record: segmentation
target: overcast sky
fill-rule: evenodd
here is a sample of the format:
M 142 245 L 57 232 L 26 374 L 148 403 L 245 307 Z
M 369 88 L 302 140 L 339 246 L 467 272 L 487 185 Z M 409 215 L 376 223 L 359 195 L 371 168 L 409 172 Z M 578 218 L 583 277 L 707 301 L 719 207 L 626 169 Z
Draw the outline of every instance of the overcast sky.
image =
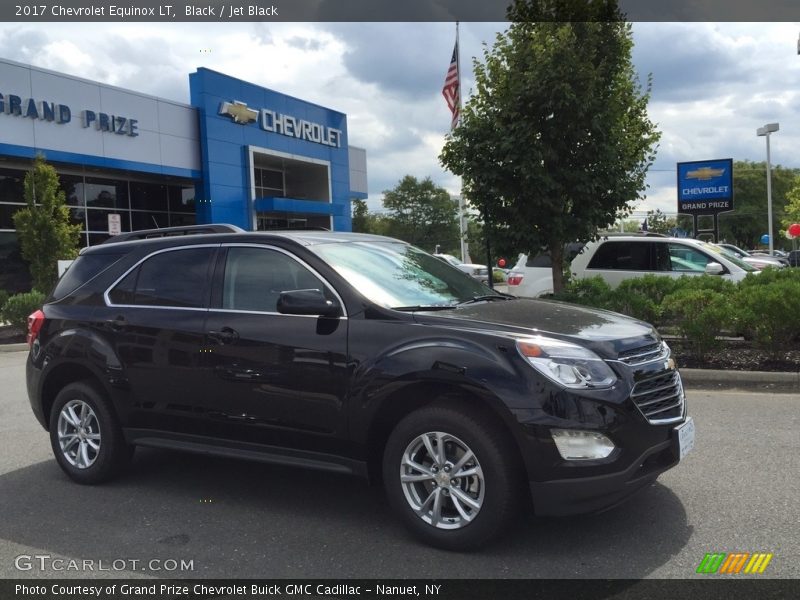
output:
M 347 113 L 350 143 L 367 149 L 370 207 L 378 210 L 383 190 L 393 187 L 404 175 L 427 176 L 453 193 L 458 193 L 458 180 L 439 166 L 438 158 L 451 119 L 440 91 L 456 37 L 454 23 L 257 23 L 103 24 L 0 23 L 0 53 L 2 57 L 178 101 L 189 102 L 188 74 L 202 66 Z M 653 90 L 649 113 L 663 133 L 658 154 L 650 175 L 646 200 L 635 205 L 639 214 L 656 207 L 666 212 L 676 211 L 675 162 L 723 158 L 765 160 L 765 142 L 754 131 L 767 122 L 780 121 L 781 131 L 771 137 L 773 163 L 800 168 L 800 156 L 793 150 L 800 147 L 800 56 L 796 53 L 800 25 L 787 23 L 635 23 L 634 63 L 643 81 L 652 72 Z M 471 57 L 482 55 L 482 43 L 490 44 L 505 24 L 465 23 L 461 25 L 462 85 L 466 96 L 472 88 Z

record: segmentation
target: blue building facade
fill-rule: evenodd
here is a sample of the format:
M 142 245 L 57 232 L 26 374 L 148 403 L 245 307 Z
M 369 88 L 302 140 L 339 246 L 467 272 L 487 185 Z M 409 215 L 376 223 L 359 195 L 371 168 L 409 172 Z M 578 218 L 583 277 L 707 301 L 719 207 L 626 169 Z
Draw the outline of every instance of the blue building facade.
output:
M 351 231 L 350 199 L 366 197 L 366 190 L 354 190 L 350 180 L 350 156 L 346 115 L 342 113 L 204 68 L 190 75 L 191 104 L 198 109 L 202 169 L 203 177 L 197 187 L 196 206 L 198 223 L 228 222 L 249 230 L 315 227 Z
M 367 197 L 366 151 L 348 145 L 347 115 L 201 67 L 189 76 L 191 104 L 153 96 L 0 58 L 0 288 L 12 292 L 30 290 L 28 266 L 22 259 L 13 216 L 24 205 L 23 182 L 35 156 L 40 155 L 57 170 L 72 222 L 81 228 L 81 245 L 93 246 L 121 232 L 205 223 L 233 223 L 247 230 L 314 227 L 343 231 L 351 231 L 351 199 Z

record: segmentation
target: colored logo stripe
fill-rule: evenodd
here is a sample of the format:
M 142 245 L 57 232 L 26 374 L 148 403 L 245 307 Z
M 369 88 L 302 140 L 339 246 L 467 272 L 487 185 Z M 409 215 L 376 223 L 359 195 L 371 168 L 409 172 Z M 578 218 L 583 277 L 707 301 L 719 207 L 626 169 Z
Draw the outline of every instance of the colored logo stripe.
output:
M 723 574 L 754 573 L 763 573 L 774 555 L 771 553 L 754 553 L 754 554 L 738 552 L 729 554 L 723 553 L 706 553 L 696 571 L 698 573 L 710 574 L 717 573 Z

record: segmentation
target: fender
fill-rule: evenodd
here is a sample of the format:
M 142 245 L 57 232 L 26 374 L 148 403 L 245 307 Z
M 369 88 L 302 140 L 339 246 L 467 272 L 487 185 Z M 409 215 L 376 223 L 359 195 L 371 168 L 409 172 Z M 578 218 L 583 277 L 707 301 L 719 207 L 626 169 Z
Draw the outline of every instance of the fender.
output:
M 421 398 L 420 394 L 426 387 L 431 394 L 458 391 L 479 400 L 511 427 L 515 421 L 505 397 L 520 397 L 528 386 L 529 378 L 521 377 L 517 364 L 508 358 L 509 349 L 500 342 L 496 345 L 480 344 L 468 339 L 455 339 L 451 337 L 432 336 L 403 341 L 388 348 L 377 356 L 361 361 L 354 370 L 350 398 L 350 428 L 355 444 L 367 444 L 375 423 L 383 411 L 406 411 L 407 407 L 390 405 L 406 400 L 411 408 L 434 398 Z M 409 396 L 403 396 L 403 390 L 408 390 Z
M 102 333 L 90 327 L 75 326 L 70 328 L 62 329 L 54 336 L 44 339 L 41 346 L 34 345 L 30 355 L 29 385 L 33 385 L 34 394 L 41 404 L 43 419 L 47 419 L 46 414 L 53 399 L 48 389 L 48 383 L 55 377 L 62 381 L 83 379 L 88 374 L 95 378 L 104 389 L 112 401 L 117 414 L 127 403 L 128 385 L 119 359 L 112 345 Z

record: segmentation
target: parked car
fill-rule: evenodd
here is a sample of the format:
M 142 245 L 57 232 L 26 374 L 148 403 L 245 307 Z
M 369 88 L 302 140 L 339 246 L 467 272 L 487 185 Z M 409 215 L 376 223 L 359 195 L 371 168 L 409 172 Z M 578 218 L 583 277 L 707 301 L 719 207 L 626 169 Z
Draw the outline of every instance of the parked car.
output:
M 789 252 L 787 259 L 790 266 L 795 267 L 800 266 L 800 250 L 794 250 Z
M 409 528 L 427 543 L 459 551 L 480 546 L 511 524 L 523 506 L 540 514 L 560 515 L 599 510 L 620 502 L 678 463 L 693 446 L 694 430 L 680 377 L 666 345 L 652 326 L 614 313 L 496 293 L 434 257 L 403 242 L 378 236 L 327 232 L 243 232 L 217 225 L 135 232 L 83 250 L 46 301 L 29 319 L 28 395 L 35 416 L 49 433 L 56 462 L 77 483 L 96 484 L 120 473 L 138 445 L 337 472 L 382 481 L 390 504 Z
M 739 259 L 752 265 L 759 270 L 767 267 L 782 268 L 788 265 L 788 261 L 784 258 L 777 255 L 773 257 L 766 255 L 756 255 L 743 250 L 732 244 L 724 243 L 717 243 L 716 245 L 729 252 Z
M 486 265 L 475 264 L 471 263 L 464 263 L 456 257 L 452 255 L 443 253 L 438 253 L 434 255 L 474 278 L 483 283 L 488 283 L 489 271 Z
M 580 244 L 572 245 L 571 273 L 577 278 L 600 276 L 613 287 L 618 285 L 624 280 L 650 274 L 678 277 L 686 275 L 714 274 L 738 282 L 756 268 L 724 252 L 713 244 L 693 239 L 634 234 L 608 236 L 588 243 L 580 249 Z M 508 289 L 511 294 L 527 297 L 536 297 L 552 293 L 552 275 L 549 258 L 545 253 L 531 260 L 525 255 L 521 256 L 508 278 Z

